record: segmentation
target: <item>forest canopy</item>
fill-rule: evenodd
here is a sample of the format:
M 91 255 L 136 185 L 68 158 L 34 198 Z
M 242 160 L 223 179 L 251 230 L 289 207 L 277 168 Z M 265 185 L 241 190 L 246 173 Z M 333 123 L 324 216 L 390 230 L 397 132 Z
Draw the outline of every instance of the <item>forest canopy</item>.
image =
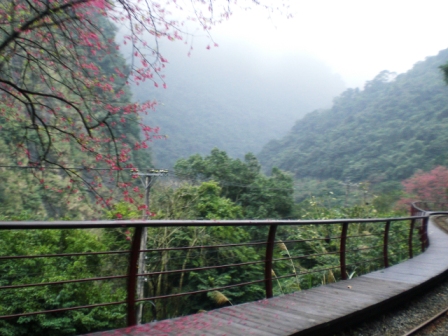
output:
M 444 83 L 440 65 L 446 63 L 448 58 L 448 50 L 443 50 L 437 55 L 418 63 L 406 73 L 398 75 L 385 71 L 366 83 L 364 90 L 349 89 L 336 98 L 331 109 L 314 111 L 297 122 L 286 137 L 269 142 L 259 155 L 260 162 L 267 171 L 274 166 L 293 173 L 296 178 L 306 178 L 349 180 L 354 182 L 368 180 L 373 183 L 384 181 L 400 181 L 409 177 L 419 169 L 429 170 L 438 165 L 448 166 L 448 154 L 446 150 L 448 139 L 448 96 L 448 89 Z

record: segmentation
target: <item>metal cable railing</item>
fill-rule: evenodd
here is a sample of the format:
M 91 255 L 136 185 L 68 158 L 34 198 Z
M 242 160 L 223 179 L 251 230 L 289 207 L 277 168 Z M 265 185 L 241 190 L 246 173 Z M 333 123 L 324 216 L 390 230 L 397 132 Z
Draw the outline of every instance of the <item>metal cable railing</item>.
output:
M 3 291 L 20 290 L 46 286 L 62 286 L 90 282 L 94 284 L 109 281 L 126 280 L 126 297 L 112 302 L 102 302 L 34 311 L 16 311 L 0 316 L 2 320 L 42 314 L 52 314 L 75 310 L 118 305 L 126 305 L 126 325 L 131 326 L 136 324 L 136 305 L 148 302 L 155 307 L 154 301 L 167 300 L 242 287 L 262 284 L 265 298 L 273 297 L 275 285 L 283 292 L 281 279 L 295 278 L 295 286 L 301 286 L 301 281 L 306 278 L 310 283 L 318 281 L 323 274 L 331 274 L 331 278 L 347 279 L 357 270 L 358 275 L 364 270 L 370 271 L 379 267 L 389 267 L 391 256 L 398 257 L 406 254 L 411 259 L 416 251 L 416 241 L 420 241 L 422 252 L 428 246 L 427 231 L 428 214 L 415 206 L 411 217 L 362 219 L 312 220 L 292 220 L 180 221 L 82 221 L 60 222 L 0 222 L 0 230 L 50 230 L 127 228 L 132 230 L 131 248 L 126 250 L 77 252 L 53 254 L 7 255 L 0 256 L 0 263 L 9 262 L 15 263 L 60 258 L 67 264 L 76 262 L 73 258 L 101 257 L 118 258 L 122 262 L 128 259 L 126 272 L 104 276 L 94 276 L 89 278 L 61 279 L 53 281 L 28 282 L 13 273 L 4 277 L 0 276 L 0 298 Z M 267 232 L 265 241 L 220 243 L 212 245 L 201 244 L 190 246 L 164 246 L 160 248 L 141 248 L 143 227 L 154 229 L 168 228 L 211 227 L 251 228 Z M 236 283 L 214 284 L 193 290 L 185 284 L 188 276 L 213 271 L 246 269 L 252 266 L 259 278 L 240 278 Z M 295 233 L 302 232 L 311 226 L 322 228 L 332 233 L 325 236 L 299 238 L 293 235 L 279 240 L 275 233 L 279 227 L 288 227 Z M 143 279 L 158 289 L 141 297 L 137 296 L 137 279 Z M 147 261 L 150 271 L 138 272 L 138 262 L 140 255 L 150 256 Z M 111 259 L 107 265 L 107 272 L 119 271 L 113 265 L 120 265 L 116 259 Z M 249 248 L 254 260 L 241 261 L 238 255 L 247 252 Z M 176 291 L 164 292 L 166 281 L 177 284 Z M 169 253 L 177 253 L 171 260 Z M 214 255 L 205 252 L 217 251 Z M 186 291 L 177 291 L 186 287 Z M 366 232 L 367 227 L 373 232 Z M 390 247 L 390 240 L 395 243 Z M 31 272 L 29 278 L 33 279 Z

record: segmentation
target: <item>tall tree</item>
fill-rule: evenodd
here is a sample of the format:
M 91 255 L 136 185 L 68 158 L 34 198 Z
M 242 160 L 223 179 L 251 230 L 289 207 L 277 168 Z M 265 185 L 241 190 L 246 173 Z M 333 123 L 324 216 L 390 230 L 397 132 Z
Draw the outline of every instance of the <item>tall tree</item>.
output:
M 448 169 L 442 166 L 438 166 L 428 172 L 419 171 L 406 180 L 402 181 L 402 185 L 407 196 L 399 201 L 399 205 L 407 204 L 412 201 L 420 201 L 440 203 L 448 203 Z
M 155 102 L 149 101 L 139 104 L 129 102 L 123 103 L 122 98 L 126 93 L 125 86 L 131 81 L 153 81 L 155 86 L 165 86 L 161 72 L 167 61 L 160 53 L 158 41 L 162 39 L 182 40 L 190 35 L 182 27 L 186 20 L 196 21 L 207 33 L 214 24 L 229 17 L 231 13 L 230 2 L 219 3 L 191 0 L 191 6 L 184 6 L 174 1 L 165 1 L 161 3 L 148 2 L 92 0 L 14 0 L 10 1 L 0 0 L 0 86 L 2 131 L 7 132 L 15 150 L 16 163 L 41 167 L 52 165 L 64 169 L 70 178 L 84 181 L 94 191 L 97 186 L 78 172 L 69 168 L 76 164 L 90 166 L 101 163 L 116 171 L 130 165 L 130 151 L 147 147 L 147 142 L 156 137 L 157 129 L 141 123 L 142 140 L 138 139 L 130 144 L 119 125 L 125 123 L 140 123 L 139 114 L 154 107 Z M 118 48 L 110 31 L 111 21 L 127 30 L 123 43 L 132 45 L 132 59 L 128 65 L 113 60 L 109 56 Z M 75 151 L 86 153 L 92 157 L 92 161 L 74 162 L 67 144 Z M 238 1 L 243 7 L 248 4 L 259 4 L 259 0 Z M 175 20 L 184 15 L 185 20 Z M 112 73 L 104 72 L 106 66 Z
M 246 154 L 244 161 L 230 158 L 225 152 L 216 148 L 212 150 L 210 155 L 203 157 L 198 154 L 185 159 L 178 160 L 174 168 L 178 177 L 190 180 L 192 182 L 197 182 L 211 180 L 218 182 L 222 189 L 221 194 L 222 196 L 230 199 L 237 204 L 243 206 L 244 218 L 283 218 L 287 217 L 291 214 L 293 202 L 293 183 L 292 176 L 273 167 L 271 176 L 266 176 L 260 172 L 260 165 L 256 157 L 251 153 Z

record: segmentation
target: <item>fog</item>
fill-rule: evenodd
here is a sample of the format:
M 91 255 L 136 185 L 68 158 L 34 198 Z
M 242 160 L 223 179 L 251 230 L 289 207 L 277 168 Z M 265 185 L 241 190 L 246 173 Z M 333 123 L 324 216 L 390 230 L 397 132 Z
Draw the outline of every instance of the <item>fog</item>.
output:
M 315 109 L 330 107 L 333 98 L 345 89 L 345 85 L 339 75 L 332 73 L 331 69 L 320 60 L 305 53 L 296 53 L 266 52 L 262 49 L 234 40 L 228 39 L 220 42 L 219 47 L 208 50 L 203 47 L 194 49 L 190 57 L 187 56 L 190 47 L 179 43 L 162 43 L 160 47 L 163 55 L 169 62 L 164 72 L 167 89 L 155 88 L 153 83 L 149 82 L 133 87 L 134 97 L 139 100 L 156 99 L 160 102 L 155 111 L 144 120 L 151 126 L 159 126 L 161 134 L 167 135 L 167 140 L 157 140 L 152 143 L 155 165 L 170 168 L 177 159 L 197 153 L 207 154 L 214 146 L 224 150 L 234 157 L 241 157 L 248 152 L 258 152 L 270 139 L 283 137 L 296 120 Z
M 213 28 L 213 36 L 219 40 L 223 37 L 244 41 L 268 50 L 278 50 L 284 53 L 303 51 L 320 58 L 335 72 L 341 75 L 348 87 L 363 87 L 365 82 L 375 77 L 380 71 L 387 70 L 399 73 L 407 72 L 416 62 L 424 60 L 427 56 L 436 54 L 447 47 L 446 36 L 448 25 L 445 15 L 448 9 L 448 2 L 443 0 L 410 1 L 406 0 L 337 0 L 292 0 L 287 1 L 290 5 L 291 19 L 285 19 L 284 15 L 274 13 L 267 18 L 266 12 L 260 6 L 256 6 L 249 11 L 235 11 L 231 19 Z
M 151 82 L 133 88 L 134 98 L 139 100 L 156 99 L 160 101 L 156 111 L 148 116 L 146 124 L 161 127 L 161 134 L 167 134 L 167 140 L 152 142 L 155 165 L 170 167 L 178 158 L 197 153 L 206 154 L 215 146 L 228 151 L 229 155 L 241 157 L 248 151 L 257 152 L 271 139 L 282 137 L 299 118 L 315 109 L 330 107 L 332 99 L 348 87 L 361 87 L 383 70 L 404 72 L 416 63 L 446 47 L 445 34 L 448 22 L 443 16 L 448 6 L 445 1 L 431 0 L 420 2 L 378 0 L 361 2 L 354 0 L 343 0 L 336 2 L 328 0 L 304 1 L 290 1 L 294 17 L 287 20 L 283 14 L 269 14 L 260 6 L 254 6 L 248 12 L 235 7 L 231 18 L 211 30 L 211 36 L 220 46 L 206 51 L 207 44 L 213 46 L 213 41 L 201 37 L 201 30 L 187 26 L 193 35 L 184 46 L 183 41 L 172 42 L 160 40 L 160 52 L 169 62 L 164 72 L 167 89 L 155 89 Z M 194 48 L 191 57 L 187 56 L 191 44 Z

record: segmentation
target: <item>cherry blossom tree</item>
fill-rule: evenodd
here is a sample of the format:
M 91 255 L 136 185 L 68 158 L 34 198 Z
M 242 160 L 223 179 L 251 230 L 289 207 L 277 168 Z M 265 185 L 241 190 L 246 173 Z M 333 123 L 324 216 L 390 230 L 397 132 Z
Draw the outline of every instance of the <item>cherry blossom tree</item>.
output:
M 419 171 L 409 178 L 402 182 L 406 196 L 397 202 L 400 207 L 414 201 L 420 201 L 436 203 L 448 203 L 448 169 L 442 166 L 438 166 L 428 172 Z
M 102 183 L 71 168 L 75 166 L 92 167 L 105 166 L 116 173 L 110 178 L 119 184 L 119 173 L 125 168 L 133 168 L 132 158 L 133 151 L 147 148 L 149 142 L 158 137 L 158 128 L 140 123 L 140 115 L 155 107 L 155 102 L 150 100 L 139 104 L 131 102 L 127 86 L 130 81 L 140 82 L 151 81 L 157 86 L 166 87 L 162 71 L 167 62 L 159 48 L 160 39 L 184 41 L 189 37 L 185 24 L 192 21 L 208 34 L 213 25 L 229 18 L 233 7 L 263 6 L 270 10 L 287 9 L 284 4 L 275 8 L 258 0 L 220 1 L 191 0 L 186 2 L 177 1 L 105 0 L 0 0 L 0 113 L 1 131 L 14 152 L 13 159 L 15 164 L 35 167 L 41 169 L 51 166 L 61 168 L 72 181 L 80 181 L 96 193 Z M 122 42 L 131 46 L 133 56 L 128 63 L 114 56 L 119 46 L 114 39 L 116 27 L 127 31 Z M 122 182 L 120 186 L 129 187 L 129 183 Z M 215 44 L 210 36 L 210 46 Z

